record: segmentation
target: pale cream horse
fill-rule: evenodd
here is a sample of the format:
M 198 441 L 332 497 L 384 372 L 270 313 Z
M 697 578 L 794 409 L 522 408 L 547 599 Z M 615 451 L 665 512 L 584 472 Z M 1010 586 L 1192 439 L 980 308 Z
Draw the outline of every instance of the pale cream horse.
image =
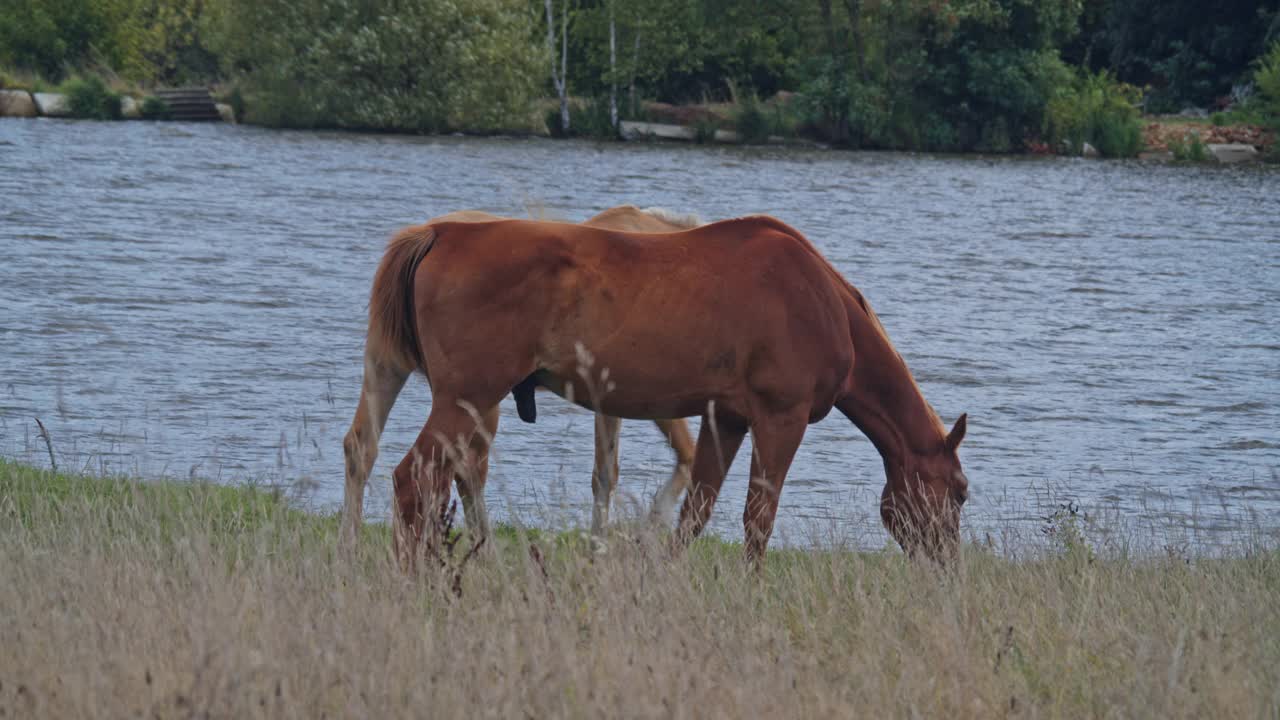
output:
M 391 410 L 412 369 L 389 366 L 385 360 L 373 357 L 366 351 L 361 395 L 352 425 L 344 439 L 345 487 L 340 539 L 353 545 L 361 530 L 365 484 L 378 454 L 379 440 Z M 598 413 L 595 420 L 595 457 L 592 476 L 593 505 L 592 534 L 599 537 L 607 524 L 613 491 L 617 487 L 620 419 Z M 690 484 L 694 445 L 685 419 L 654 420 L 660 432 L 669 441 L 678 459 L 670 479 L 655 493 L 650 517 L 656 522 L 668 521 L 681 494 Z M 628 232 L 677 232 L 699 226 L 697 216 L 676 214 L 660 208 L 641 209 L 627 205 L 609 209 L 585 221 L 584 225 Z M 487 452 L 479 454 L 484 458 L 465 477 L 459 476 L 457 485 L 469 531 L 478 537 L 489 537 L 490 529 L 483 493 L 488 464 Z M 477 417 L 478 432 L 473 442 L 489 444 L 498 426 L 498 413 L 496 407 L 491 413 Z M 430 221 L 485 222 L 503 218 L 479 211 L 459 211 Z

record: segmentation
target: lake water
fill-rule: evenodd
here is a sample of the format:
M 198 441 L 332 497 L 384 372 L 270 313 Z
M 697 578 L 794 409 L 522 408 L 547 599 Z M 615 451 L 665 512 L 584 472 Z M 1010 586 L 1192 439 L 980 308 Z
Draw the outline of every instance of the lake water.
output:
M 713 219 L 758 212 L 774 214 L 806 233 L 868 298 L 945 423 L 968 411 L 970 431 L 960 453 L 972 485 L 964 526 L 977 536 L 1019 528 L 1034 532 L 1060 503 L 1202 539 L 1248 525 L 1274 534 L 1280 518 L 1280 174 L 1267 167 L 1193 167 L 1051 158 L 958 157 L 807 150 L 287 132 L 235 126 L 2 119 L 0 128 L 0 455 L 48 464 L 33 418 L 48 426 L 61 466 L 143 474 L 281 483 L 301 487 L 317 507 L 336 508 L 343 494 L 341 441 L 357 399 L 369 283 L 386 238 L 399 227 L 462 208 L 524 216 L 528 208 L 576 221 L 616 204 L 656 205 Z M 521 424 L 507 399 L 487 493 L 497 518 L 585 525 L 589 519 L 592 415 L 548 395 L 540 398 L 538 424 Z M 866 546 L 886 543 L 875 512 L 884 472 L 873 446 L 837 412 L 809 430 L 782 494 L 778 532 L 785 543 L 833 531 Z M 621 503 L 643 503 L 670 472 L 671 456 L 650 422 L 623 423 Z M 387 515 L 390 472 L 426 419 L 431 400 L 423 381 L 414 379 L 393 412 L 367 503 L 371 517 Z M 739 539 L 748 464 L 744 447 L 714 515 L 713 530 Z

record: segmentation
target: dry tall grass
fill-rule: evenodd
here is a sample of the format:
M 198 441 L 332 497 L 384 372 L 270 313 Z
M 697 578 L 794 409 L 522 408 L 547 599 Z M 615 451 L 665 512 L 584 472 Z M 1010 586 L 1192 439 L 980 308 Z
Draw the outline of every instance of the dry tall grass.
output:
M 375 527 L 353 559 L 337 555 L 335 521 L 298 512 L 267 493 L 202 486 L 150 485 L 59 476 L 0 461 L 0 712 L 7 717 L 752 717 L 1276 717 L 1280 700 L 1280 553 L 1258 549 L 1227 559 L 1105 557 L 1075 543 L 1036 560 L 1009 561 L 970 545 L 954 572 L 908 562 L 896 553 L 772 551 L 764 579 L 743 571 L 738 547 L 705 540 L 686 557 L 672 561 L 656 538 L 619 532 L 603 555 L 569 537 L 501 535 L 495 552 L 467 566 L 456 598 L 447 570 L 406 579 L 393 565 L 386 530 Z

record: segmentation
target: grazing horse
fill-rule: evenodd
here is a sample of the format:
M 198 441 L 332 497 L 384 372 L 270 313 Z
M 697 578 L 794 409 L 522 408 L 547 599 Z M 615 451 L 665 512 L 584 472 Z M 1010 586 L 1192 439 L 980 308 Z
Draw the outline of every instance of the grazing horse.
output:
M 390 412 L 406 380 L 415 368 L 396 365 L 394 357 L 377 357 L 369 354 L 370 346 L 366 348 L 364 380 L 355 418 L 344 440 L 346 471 L 342 531 L 344 540 L 353 540 L 358 536 L 362 519 L 364 487 L 378 453 L 378 442 Z M 595 425 L 595 459 L 592 476 L 593 501 L 592 532 L 599 536 L 607 524 L 612 491 L 617 487 L 620 419 L 598 413 Z M 677 465 L 671 477 L 658 491 L 653 500 L 651 516 L 655 521 L 669 519 L 676 502 L 690 482 L 694 445 L 686 420 L 681 419 L 654 419 L 660 432 L 668 439 L 677 457 Z M 590 226 L 632 232 L 664 233 L 685 230 L 701 224 L 696 216 L 678 214 L 658 208 L 641 209 L 626 205 L 605 210 L 583 223 Z M 482 537 L 490 534 L 483 493 L 487 461 L 477 465 L 469 478 L 458 477 L 458 488 L 469 528 Z M 486 222 L 504 219 L 498 216 L 479 211 L 459 211 L 434 219 L 429 222 Z M 480 418 L 490 440 L 497 428 L 498 416 L 496 407 Z
M 396 367 L 422 369 L 434 393 L 431 412 L 411 451 L 393 473 L 398 523 L 396 546 L 400 558 L 413 562 L 414 548 L 447 500 L 452 477 L 470 475 L 485 463 L 491 427 L 476 428 L 506 394 L 535 383 L 596 412 L 630 419 L 702 416 L 689 491 L 682 508 L 677 538 L 686 543 L 703 530 L 728 469 L 749 429 L 754 445 L 744 522 L 747 559 L 762 564 L 785 476 L 807 426 L 837 408 L 870 438 L 882 457 L 887 478 L 879 509 L 886 527 L 905 550 L 942 558 L 958 539 L 960 511 L 969 491 L 956 451 L 967 427 L 963 414 L 949 433 L 927 402 L 866 301 L 798 231 L 773 218 L 753 215 L 668 234 L 625 233 L 573 224 L 512 220 L 476 223 L 439 222 L 404 229 L 392 239 L 376 273 L 370 302 L 369 356 Z

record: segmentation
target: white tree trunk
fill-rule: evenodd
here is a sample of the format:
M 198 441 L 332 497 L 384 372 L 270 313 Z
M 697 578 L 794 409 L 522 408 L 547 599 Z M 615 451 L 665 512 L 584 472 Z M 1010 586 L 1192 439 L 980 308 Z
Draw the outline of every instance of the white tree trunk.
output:
M 559 90 L 561 94 L 561 128 L 565 135 L 568 135 L 568 0 L 564 0 L 564 4 L 561 7 L 561 86 Z
M 611 127 L 616 134 L 618 132 L 619 122 L 617 99 L 616 40 L 616 27 L 614 11 L 615 2 L 611 0 L 609 4 L 610 60 L 610 117 Z
M 555 56 L 555 26 L 553 6 L 553 0 L 545 0 L 545 7 L 547 19 L 547 38 L 548 46 L 551 56 L 551 75 L 560 103 L 561 129 L 563 134 L 568 135 L 570 124 L 567 90 L 567 21 L 568 0 L 563 1 L 561 17 L 562 22 L 561 35 L 561 57 L 558 71 Z

